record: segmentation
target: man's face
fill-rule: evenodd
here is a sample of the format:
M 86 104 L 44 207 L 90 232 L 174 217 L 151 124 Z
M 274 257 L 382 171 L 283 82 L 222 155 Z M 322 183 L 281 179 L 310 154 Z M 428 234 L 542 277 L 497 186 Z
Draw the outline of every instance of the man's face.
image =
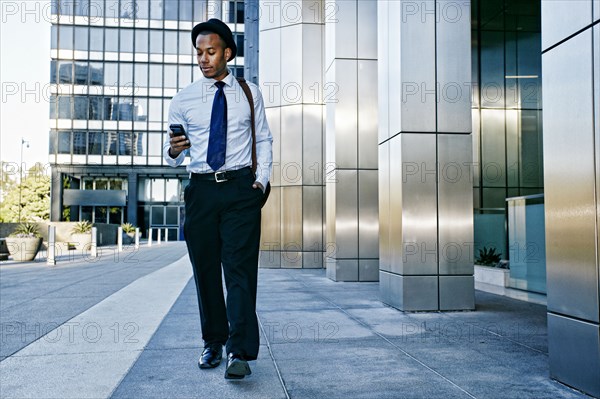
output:
M 218 34 L 214 33 L 210 33 L 206 34 L 198 34 L 196 41 L 197 62 L 202 72 L 205 77 L 220 80 L 227 75 L 227 60 L 231 55 L 231 49 L 225 48 L 225 44 Z

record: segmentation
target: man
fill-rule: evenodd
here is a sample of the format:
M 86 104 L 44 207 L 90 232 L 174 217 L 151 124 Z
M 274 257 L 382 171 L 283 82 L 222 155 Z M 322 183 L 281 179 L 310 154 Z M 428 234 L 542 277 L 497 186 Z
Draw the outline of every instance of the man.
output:
M 257 85 L 249 83 L 254 103 L 257 171 L 252 173 L 252 137 L 250 104 L 240 85 L 227 67 L 227 62 L 235 57 L 237 50 L 231 30 L 220 20 L 212 19 L 194 26 L 192 33 L 192 40 L 203 77 L 180 91 L 172 100 L 169 112 L 169 124 L 182 124 L 188 136 L 174 136 L 172 130 L 162 150 L 167 164 L 175 167 L 181 165 L 186 155 L 191 155 L 187 169 L 192 177 L 184 193 L 186 217 L 184 227 L 184 234 L 194 274 L 198 297 L 204 350 L 199 360 L 199 368 L 204 369 L 217 367 L 221 361 L 223 344 L 228 355 L 225 375 L 226 379 L 240 379 L 251 373 L 248 361 L 257 359 L 259 344 L 259 329 L 255 311 L 261 208 L 264 192 L 269 180 L 272 161 L 272 136 L 267 125 L 262 97 Z M 225 303 L 222 287 L 222 270 L 224 275 L 227 292 Z

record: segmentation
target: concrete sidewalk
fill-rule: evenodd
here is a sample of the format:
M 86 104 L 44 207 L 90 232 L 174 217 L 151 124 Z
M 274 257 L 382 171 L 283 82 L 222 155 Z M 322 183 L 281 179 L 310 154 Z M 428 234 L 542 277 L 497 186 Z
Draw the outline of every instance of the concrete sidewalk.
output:
M 241 381 L 228 381 L 223 378 L 224 364 L 215 369 L 201 371 L 196 365 L 201 349 L 200 326 L 194 285 L 184 243 L 164 243 L 160 246 L 142 247 L 135 257 L 137 262 L 125 264 L 106 257 L 94 263 L 74 262 L 50 267 L 42 264 L 0 265 L 0 321 L 1 325 L 0 374 L 0 398 L 40 397 L 189 398 L 200 397 L 237 398 L 573 398 L 587 396 L 549 379 L 545 307 L 477 291 L 475 312 L 403 313 L 384 305 L 378 300 L 378 283 L 336 283 L 327 279 L 323 270 L 261 269 L 259 273 L 259 293 L 257 309 L 262 331 L 259 360 L 251 362 L 252 375 Z

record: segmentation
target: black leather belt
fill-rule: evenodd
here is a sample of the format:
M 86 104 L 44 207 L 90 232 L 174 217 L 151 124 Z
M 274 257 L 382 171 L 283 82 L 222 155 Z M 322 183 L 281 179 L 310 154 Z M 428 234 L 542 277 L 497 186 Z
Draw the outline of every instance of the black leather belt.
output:
M 192 180 L 213 181 L 219 183 L 245 176 L 252 174 L 252 171 L 250 167 L 246 167 L 241 169 L 235 170 L 225 171 L 221 171 L 210 173 L 204 173 L 200 174 L 196 173 L 191 173 Z

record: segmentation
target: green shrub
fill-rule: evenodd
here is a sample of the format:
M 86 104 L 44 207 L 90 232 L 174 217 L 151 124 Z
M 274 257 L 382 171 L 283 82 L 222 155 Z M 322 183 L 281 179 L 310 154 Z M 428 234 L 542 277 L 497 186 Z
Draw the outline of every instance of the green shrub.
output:
M 479 250 L 479 255 L 476 259 L 476 263 L 480 265 L 489 266 L 496 266 L 500 262 L 501 258 L 501 254 L 496 252 L 496 248 L 492 248 L 488 249 L 485 247 Z
M 91 232 L 92 228 L 92 223 L 88 221 L 81 221 L 76 223 L 75 224 L 72 230 L 73 235 L 74 234 L 86 234 Z
M 41 237 L 37 224 L 33 223 L 22 223 L 17 226 L 14 232 L 10 235 L 11 237 L 26 238 L 30 237 L 33 238 L 37 238 Z
M 136 226 L 135 226 L 130 223 L 125 223 L 121 225 L 123 232 L 128 233 L 135 233 L 136 229 Z

